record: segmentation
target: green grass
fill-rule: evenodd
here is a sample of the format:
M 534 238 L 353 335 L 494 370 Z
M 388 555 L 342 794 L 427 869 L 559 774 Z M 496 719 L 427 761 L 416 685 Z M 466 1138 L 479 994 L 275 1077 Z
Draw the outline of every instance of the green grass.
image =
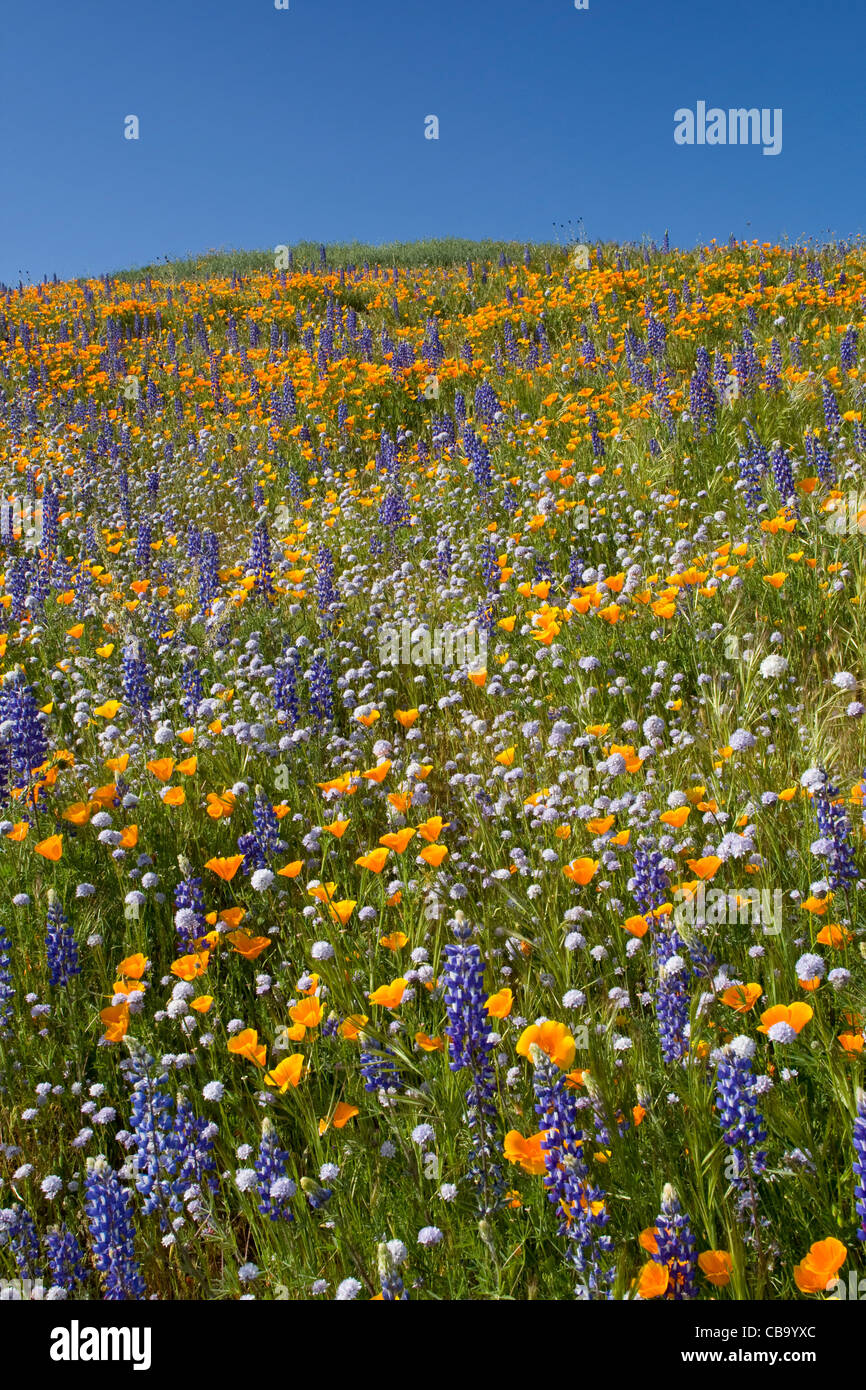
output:
M 475 241 L 463 238 L 431 238 L 414 242 L 392 242 L 377 244 L 357 242 L 326 244 L 326 264 L 333 268 L 373 266 L 408 268 L 427 266 L 452 267 L 470 259 L 495 263 L 503 252 L 512 262 L 522 258 L 526 242 L 487 240 Z M 240 276 L 274 271 L 275 250 L 214 250 L 180 257 L 167 257 L 152 264 L 112 272 L 114 279 L 135 280 L 148 276 L 155 281 L 223 279 L 235 274 Z M 305 265 L 315 270 L 320 264 L 320 243 L 305 241 L 291 245 L 296 273 Z M 531 243 L 534 260 L 562 251 L 558 244 Z

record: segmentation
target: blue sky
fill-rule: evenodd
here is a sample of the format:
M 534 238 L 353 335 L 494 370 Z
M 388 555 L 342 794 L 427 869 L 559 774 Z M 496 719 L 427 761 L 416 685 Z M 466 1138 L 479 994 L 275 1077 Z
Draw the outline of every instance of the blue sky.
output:
M 261 248 L 303 239 L 384 241 L 442 235 L 549 240 L 560 226 L 582 217 L 589 238 L 637 240 L 646 235 L 684 246 L 734 235 L 773 240 L 865 232 L 863 162 L 866 128 L 861 69 L 866 17 L 862 0 L 829 0 L 817 7 L 798 0 L 721 0 L 698 7 L 693 0 L 592 0 L 583 12 L 570 0 L 294 0 L 279 12 L 270 0 L 157 0 L 120 5 L 115 1 L 10 0 L 4 19 L 4 79 L 0 86 L 2 210 L 0 214 L 0 278 L 7 283 L 101 272 L 219 247 Z M 783 108 L 783 148 L 778 157 L 764 156 L 760 147 L 676 146 L 673 112 L 701 101 L 715 107 Z M 124 116 L 140 119 L 140 140 L 123 139 Z M 440 120 L 439 141 L 424 139 L 424 117 Z

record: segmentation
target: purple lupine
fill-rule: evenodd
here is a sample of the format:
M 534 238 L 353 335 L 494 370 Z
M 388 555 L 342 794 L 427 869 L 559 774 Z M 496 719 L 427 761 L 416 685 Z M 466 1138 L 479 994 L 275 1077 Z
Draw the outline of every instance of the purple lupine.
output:
M 254 1165 L 257 1176 L 257 1190 L 260 1200 L 258 1210 L 272 1222 L 282 1219 L 290 1222 L 295 1219 L 289 1203 L 297 1191 L 295 1182 L 288 1176 L 286 1168 L 289 1156 L 288 1152 L 280 1147 L 276 1131 L 270 1119 L 265 1118 L 262 1125 L 262 1136 L 258 1156 Z
M 695 434 L 700 434 L 705 427 L 707 434 L 714 434 L 718 399 L 712 386 L 709 353 L 705 347 L 699 347 L 696 356 L 696 369 L 690 380 L 690 412 L 693 423 Z
M 448 1021 L 445 1030 L 450 1041 L 449 1066 L 452 1071 L 468 1070 L 471 1082 L 465 1093 L 467 1124 L 470 1136 L 472 1159 L 469 1175 L 475 1186 L 482 1212 L 486 1214 L 500 1206 L 504 1192 L 504 1184 L 501 1167 L 494 1159 L 496 1148 L 496 1108 L 493 1102 L 495 1079 L 492 1060 L 493 1044 L 490 1040 L 490 1020 L 485 1007 L 484 965 L 479 946 L 468 941 L 472 930 L 467 926 L 455 927 L 456 943 L 445 946 L 444 999 Z
M 408 1295 L 398 1269 L 407 1256 L 406 1248 L 401 1241 L 393 1240 L 388 1242 L 380 1242 L 377 1249 L 377 1267 L 383 1301 L 408 1301 Z
M 275 709 L 285 713 L 289 726 L 293 731 L 297 726 L 300 718 L 297 684 L 297 665 L 292 657 L 288 656 L 276 663 L 273 684 L 273 697 Z
M 452 562 L 452 548 L 449 540 L 446 538 L 440 540 L 437 546 L 436 557 L 436 564 L 439 575 L 443 582 L 448 579 Z
M 5 923 L 0 919 L 0 1037 L 9 1037 L 12 1032 L 13 1009 L 12 1000 L 15 994 L 11 969 L 11 944 Z
M 733 1039 L 724 1049 L 718 1063 L 716 1082 L 717 1112 L 724 1139 L 734 1161 L 733 1185 L 743 1192 L 749 1185 L 749 1175 L 759 1175 L 766 1167 L 766 1155 L 760 1147 L 767 1138 L 762 1115 L 758 1106 L 752 1062 L 756 1049 L 754 1040 L 741 1034 Z
M 754 350 L 754 340 L 749 330 L 745 329 L 743 333 L 743 346 L 735 348 L 732 354 L 732 370 L 739 379 L 743 395 L 748 398 L 754 394 L 757 388 L 760 371 L 760 366 Z
M 767 391 L 776 391 L 780 389 L 781 383 L 780 375 L 772 358 L 766 364 L 764 375 L 764 385 Z
M 332 611 L 332 607 L 337 600 L 337 594 L 334 583 L 335 568 L 333 555 L 328 546 L 319 546 L 316 559 L 316 581 L 318 609 L 321 614 L 329 617 Z
M 747 511 L 753 519 L 757 519 L 758 509 L 762 499 L 760 470 L 753 452 L 746 454 L 741 454 L 739 460 L 739 469 Z
M 685 1058 L 688 1049 L 690 1028 L 689 1021 L 690 1006 L 689 969 L 684 957 L 685 947 L 675 928 L 663 918 L 654 923 L 652 935 L 653 952 L 657 970 L 657 978 L 654 993 L 654 1005 L 663 1059 L 667 1063 L 679 1062 Z
M 584 1135 L 578 1125 L 577 1108 L 573 1093 L 567 1088 L 563 1074 L 536 1044 L 530 1047 L 536 1112 L 544 1137 L 541 1142 L 545 1165 L 544 1185 L 550 1202 L 557 1209 L 559 1234 L 567 1239 L 567 1257 L 581 1277 L 575 1293 L 583 1300 L 610 1299 L 614 1274 L 611 1259 L 614 1241 L 603 1232 L 609 1221 L 603 1190 L 589 1181 L 589 1171 L 583 1151 Z
M 476 389 L 474 401 L 474 411 L 476 419 L 489 425 L 493 424 L 496 414 L 501 412 L 501 404 L 493 388 L 488 381 L 483 380 Z
M 360 1048 L 359 1067 L 365 1092 L 387 1097 L 396 1094 L 401 1083 L 401 1079 L 396 1062 L 396 1056 L 386 1044 L 379 1045 L 361 1031 L 359 1035 Z
M 794 516 L 800 518 L 800 511 L 796 496 L 795 485 L 791 463 L 786 450 L 779 441 L 775 440 L 773 444 L 771 463 L 776 490 L 785 505 Z
M 667 330 L 663 321 L 650 314 L 647 326 L 647 341 L 651 356 L 659 360 L 663 359 L 665 354 Z
M 49 974 L 49 982 L 52 987 L 66 987 L 69 983 L 81 970 L 75 937 L 63 911 L 58 897 L 54 890 L 49 890 L 48 897 L 49 904 L 46 922 L 46 955 Z
M 188 559 L 192 561 L 196 560 L 200 555 L 202 542 L 201 533 L 195 522 L 190 521 L 187 528 L 187 532 L 186 551 Z M 88 547 L 88 554 L 93 554 L 93 549 Z
M 842 418 L 835 394 L 828 382 L 824 381 L 822 385 L 822 400 L 826 427 L 829 432 L 837 430 L 841 424 Z
M 251 545 L 249 567 L 254 577 L 253 591 L 262 596 L 269 605 L 275 601 L 270 542 L 266 521 L 262 519 L 254 528 Z
M 843 370 L 848 371 L 852 370 L 857 366 L 858 358 L 858 332 L 852 325 L 848 325 L 846 332 L 842 339 L 840 346 L 840 361 Z
M 175 1126 L 177 1137 L 177 1163 L 173 1186 L 174 1194 L 183 1198 L 188 1210 L 192 1212 L 195 1199 L 200 1195 L 201 1186 L 204 1181 L 213 1193 L 218 1190 L 213 1152 L 213 1141 L 217 1133 L 217 1127 L 196 1114 L 183 1087 L 177 1093 L 175 1116 Z
M 596 411 L 590 410 L 588 416 L 590 427 L 592 452 L 594 459 L 602 459 L 605 455 L 605 448 L 598 429 L 598 421 Z
M 463 432 L 463 446 L 471 464 L 474 478 L 480 493 L 486 497 L 492 485 L 491 455 L 489 450 L 480 437 L 467 424 Z
M 11 597 L 11 603 L 9 613 L 11 618 L 17 621 L 23 616 L 28 593 L 30 570 L 29 557 L 21 556 L 13 560 L 7 571 L 6 588 Z
M 191 721 L 195 720 L 197 709 L 203 698 L 204 693 L 201 673 L 196 666 L 189 664 L 184 667 L 182 675 L 182 685 L 183 693 L 182 706 L 185 716 Z
M 646 913 L 660 906 L 666 901 L 669 889 L 669 878 L 663 866 L 664 855 L 649 840 L 642 840 L 636 849 L 633 861 L 633 875 L 627 884 L 641 913 Z
M 666 1266 L 669 1271 L 668 1297 L 678 1301 L 692 1300 L 697 1297 L 696 1275 L 697 1271 L 696 1244 L 688 1216 L 682 1209 L 677 1193 L 671 1184 L 665 1184 L 662 1195 L 661 1210 L 656 1220 L 657 1253 L 653 1257 L 656 1262 Z
M 60 504 L 58 495 L 49 482 L 43 491 L 41 517 L 41 534 L 39 542 L 40 548 L 46 555 L 53 557 L 56 551 L 58 542 L 58 531 Z
M 813 444 L 813 453 L 814 463 L 820 482 L 827 488 L 835 488 L 837 481 L 837 470 L 830 453 L 824 444 L 816 438 Z
M 287 846 L 280 836 L 278 818 L 262 787 L 256 786 L 253 807 L 253 827 L 251 831 L 243 834 L 238 838 L 238 849 L 244 856 L 244 873 L 250 876 L 255 870 L 267 868 L 269 858 L 286 850 Z
M 498 584 L 499 571 L 496 548 L 489 537 L 485 537 L 481 545 L 480 568 L 482 581 L 486 592 L 493 590 L 498 593 L 499 583 Z
M 590 334 L 586 324 L 581 324 L 581 337 L 580 356 L 582 363 L 585 367 L 590 367 L 595 365 L 597 360 L 597 354 L 594 340 Z
M 0 1209 L 0 1240 L 11 1249 L 20 1279 L 38 1280 L 42 1273 L 39 1261 L 40 1251 L 36 1225 L 29 1211 L 23 1206 L 17 1203 L 10 1208 Z
M 833 893 L 844 889 L 859 878 L 851 842 L 852 829 L 850 820 L 836 788 L 829 780 L 825 779 L 823 786 L 814 792 L 813 800 L 822 842 L 821 852 L 826 854 L 828 862 L 828 880 Z
M 192 954 L 196 948 L 196 942 L 204 936 L 207 928 L 206 917 L 206 908 L 201 878 L 193 875 L 191 862 L 184 856 L 180 856 L 178 862 L 183 878 L 174 891 L 175 913 L 174 918 L 175 926 L 182 954 Z
M 408 505 L 401 489 L 393 486 L 386 494 L 378 510 L 379 521 L 386 528 L 391 546 L 395 544 L 397 529 L 409 525 L 410 520 L 410 513 Z
M 754 462 L 754 467 L 758 477 L 763 478 L 770 466 L 770 458 L 767 450 L 754 428 L 747 422 L 746 429 L 750 446 L 750 452 Z
M 87 1160 L 87 1173 L 85 1181 L 85 1208 L 90 1229 L 95 1266 L 105 1277 L 105 1300 L 144 1299 L 146 1291 L 135 1255 L 132 1201 L 103 1154 Z
M 334 710 L 333 681 L 331 669 L 324 651 L 317 651 L 308 674 L 309 704 L 310 714 L 319 726 L 323 727 L 333 719 Z
M 152 558 L 151 546 L 152 542 L 152 530 L 151 523 L 144 518 L 140 523 L 136 542 L 135 557 L 136 568 L 147 573 L 150 569 Z
M 663 369 L 657 375 L 654 385 L 654 406 L 666 428 L 670 437 L 674 436 L 676 426 L 669 398 L 669 381 L 666 373 Z
M 45 762 L 48 754 L 48 741 L 34 690 L 25 681 L 21 672 L 9 672 L 0 693 L 0 738 L 8 752 L 11 771 L 15 774 L 15 787 L 22 788 L 27 785 L 33 772 Z
M 422 355 L 434 371 L 445 358 L 445 350 L 439 338 L 438 322 L 434 319 L 430 319 L 427 325 L 427 332 L 421 350 Z
M 151 694 L 148 678 L 148 665 L 139 640 L 134 637 L 125 647 L 122 659 L 122 679 L 124 695 L 138 721 L 142 722 L 148 719 L 150 710 Z
M 132 1091 L 129 1128 L 134 1140 L 132 1164 L 136 1190 L 143 1197 L 142 1210 L 145 1217 L 159 1211 L 161 1227 L 168 1225 L 167 1209 L 180 1210 L 180 1204 L 171 1191 L 171 1181 L 177 1165 L 177 1135 L 174 1122 L 173 1101 L 166 1088 L 168 1073 L 153 1073 L 153 1058 L 139 1051 L 122 1066 L 128 1081 L 132 1081 Z
M 219 544 L 217 536 L 211 531 L 206 531 L 202 538 L 199 559 L 199 578 L 198 582 L 199 602 L 203 613 L 207 613 L 219 589 Z
M 853 1172 L 856 1176 L 854 1192 L 855 1200 L 855 1210 L 860 1219 L 858 1234 L 860 1241 L 866 1243 L 866 1090 L 858 1088 L 856 1094 L 857 1113 L 855 1118 L 852 1137 L 854 1152 Z
M 59 1227 L 52 1228 L 47 1232 L 43 1242 L 53 1287 L 63 1288 L 70 1295 L 79 1283 L 83 1282 L 87 1275 L 84 1254 L 74 1233 L 64 1224 Z
M 663 1057 L 667 1063 L 683 1060 L 688 1046 L 690 997 L 687 982 L 690 973 L 682 953 L 686 950 L 674 925 L 662 916 L 652 922 L 652 945 L 657 974 L 654 996 L 654 1003 Z M 635 851 L 632 876 L 628 885 L 640 912 L 645 915 L 662 905 L 667 899 L 670 887 L 669 878 L 663 866 L 663 854 L 649 841 L 642 841 Z

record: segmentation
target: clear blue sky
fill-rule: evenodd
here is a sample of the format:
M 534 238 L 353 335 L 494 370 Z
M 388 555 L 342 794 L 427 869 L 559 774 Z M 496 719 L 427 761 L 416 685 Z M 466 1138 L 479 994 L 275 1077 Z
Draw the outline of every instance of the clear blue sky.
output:
M 293 0 L 289 11 L 276 11 L 272 0 L 79 0 L 7 0 L 3 20 L 3 79 L 0 85 L 0 280 L 90 274 L 218 247 L 258 248 L 305 239 L 378 241 L 452 235 L 551 240 L 555 225 L 583 218 L 588 237 L 637 240 L 646 235 L 685 246 L 730 234 L 771 240 L 866 231 L 864 52 L 866 9 L 862 0 L 713 0 L 592 0 L 586 12 L 566 0 Z M 673 140 L 674 110 L 702 101 L 721 107 L 783 108 L 783 152 L 770 158 L 757 147 L 678 147 Z M 439 141 L 424 139 L 424 117 L 434 113 L 441 120 Z M 123 119 L 140 117 L 140 141 L 123 139 Z

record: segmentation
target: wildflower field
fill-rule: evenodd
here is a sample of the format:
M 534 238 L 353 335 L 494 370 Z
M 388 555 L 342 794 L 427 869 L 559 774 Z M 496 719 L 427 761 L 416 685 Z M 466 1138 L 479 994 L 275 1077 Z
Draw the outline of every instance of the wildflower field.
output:
M 0 741 L 0 1296 L 81 1299 L 777 1300 L 838 1298 L 866 1272 L 866 950 L 863 800 L 866 254 L 858 243 L 796 248 L 733 242 L 699 249 L 454 243 L 230 255 L 0 293 L 0 475 L 3 493 Z

